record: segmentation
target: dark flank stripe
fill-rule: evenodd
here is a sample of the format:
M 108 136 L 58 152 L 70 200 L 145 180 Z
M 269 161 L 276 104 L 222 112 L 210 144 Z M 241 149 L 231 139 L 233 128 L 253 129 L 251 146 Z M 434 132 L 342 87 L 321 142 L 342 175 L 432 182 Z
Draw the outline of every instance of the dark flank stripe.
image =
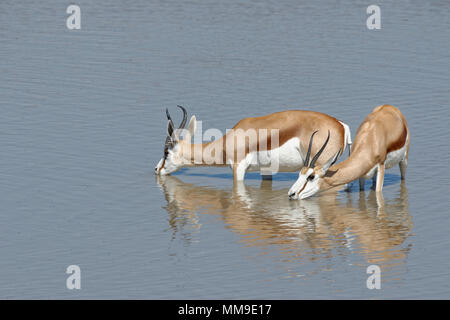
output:
M 407 130 L 405 126 L 404 125 L 404 129 L 400 137 L 395 141 L 388 146 L 387 153 L 389 153 L 393 151 L 395 151 L 402 148 L 405 145 L 407 136 Z

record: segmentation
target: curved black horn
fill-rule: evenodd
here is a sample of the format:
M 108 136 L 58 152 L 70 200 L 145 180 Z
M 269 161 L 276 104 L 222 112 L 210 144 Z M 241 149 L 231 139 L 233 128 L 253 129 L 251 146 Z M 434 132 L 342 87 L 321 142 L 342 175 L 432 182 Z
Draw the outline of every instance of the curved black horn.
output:
M 166 108 L 166 114 L 167 118 L 169 121 L 173 122 L 169 113 L 168 108 Z
M 173 133 L 174 129 L 174 127 L 173 120 L 172 120 L 168 110 L 166 107 L 166 113 L 168 121 L 168 137 L 171 137 Z
M 311 136 L 308 149 L 307 152 L 307 154 L 304 162 L 304 166 L 308 166 L 309 161 L 311 152 L 312 144 L 314 135 L 319 131 L 317 129 Z
M 315 163 L 320 156 L 323 151 L 328 143 L 329 141 L 330 136 L 330 132 L 328 129 L 328 134 L 327 138 L 325 142 L 321 148 L 313 158 L 310 163 L 309 167 L 312 168 L 314 167 Z
M 187 113 L 186 109 L 182 106 L 181 105 L 177 105 L 177 107 L 179 107 L 183 112 L 183 119 L 179 127 L 179 129 L 183 129 L 186 123 L 187 119 Z

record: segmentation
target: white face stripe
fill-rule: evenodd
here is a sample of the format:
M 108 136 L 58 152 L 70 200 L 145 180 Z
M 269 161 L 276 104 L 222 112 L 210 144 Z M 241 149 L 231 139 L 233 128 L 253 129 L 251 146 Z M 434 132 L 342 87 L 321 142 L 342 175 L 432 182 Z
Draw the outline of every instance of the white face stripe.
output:
M 300 196 L 300 193 L 305 190 L 306 187 L 309 181 L 308 180 L 309 176 L 315 171 L 311 168 L 308 168 L 308 169 L 304 175 L 304 180 L 302 179 L 303 184 L 297 193 L 298 196 Z
M 158 163 L 155 168 L 156 174 L 159 174 L 160 173 L 162 168 L 165 161 L 165 160 L 163 157 Z
M 307 180 L 308 178 L 314 171 L 312 168 L 308 168 L 305 174 L 300 173 L 298 179 L 290 189 L 288 193 L 289 197 L 293 199 L 300 199 L 301 195 L 301 193 L 307 189 L 309 189 L 309 184 L 313 182 Z
M 307 177 L 308 177 L 315 171 L 311 168 L 308 168 L 308 169 L 305 175 Z
M 178 155 L 180 151 L 180 147 L 177 143 L 173 148 L 168 150 L 168 152 L 167 156 L 162 158 L 158 163 L 155 169 L 156 174 L 163 175 L 167 175 L 172 173 L 180 169 L 184 166 L 184 164 Z
M 299 194 L 299 198 L 302 199 L 304 199 L 314 195 L 315 194 L 319 191 L 318 182 L 320 180 L 316 179 L 307 184 L 307 187 Z

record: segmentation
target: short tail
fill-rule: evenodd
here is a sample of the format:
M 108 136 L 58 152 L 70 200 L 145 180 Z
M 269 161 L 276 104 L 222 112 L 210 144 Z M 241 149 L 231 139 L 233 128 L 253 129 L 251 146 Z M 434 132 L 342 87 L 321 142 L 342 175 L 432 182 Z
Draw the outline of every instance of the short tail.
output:
M 344 152 L 347 144 L 350 150 L 352 142 L 351 135 L 350 127 L 346 124 L 340 121 L 339 122 L 343 125 L 344 129 L 344 149 L 342 153 Z

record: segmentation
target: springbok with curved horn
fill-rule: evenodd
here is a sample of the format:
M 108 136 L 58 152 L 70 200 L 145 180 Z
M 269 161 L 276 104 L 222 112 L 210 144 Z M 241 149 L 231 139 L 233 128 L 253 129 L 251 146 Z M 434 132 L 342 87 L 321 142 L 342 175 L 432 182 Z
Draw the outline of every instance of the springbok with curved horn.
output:
M 405 177 L 409 150 L 410 136 L 406 119 L 398 109 L 390 105 L 383 105 L 377 107 L 367 116 L 358 129 L 352 149 L 351 155 L 341 163 L 334 165 L 337 159 L 337 153 L 322 164 L 315 162 L 327 145 L 327 140 L 309 165 L 300 171 L 298 179 L 288 192 L 289 199 L 305 199 L 317 193 L 337 186 L 346 184 L 359 178 L 360 189 L 364 189 L 364 179 L 373 178 L 376 171 L 376 192 L 382 192 L 384 177 L 384 171 L 398 164 L 400 168 L 402 181 Z M 310 140 L 310 145 L 313 144 L 313 133 Z
M 264 176 L 278 171 L 291 172 L 300 170 L 309 159 L 311 152 L 317 152 L 326 137 L 320 133 L 330 131 L 333 135 L 329 141 L 327 150 L 323 151 L 325 156 L 333 155 L 340 150 L 344 150 L 347 144 L 351 144 L 350 130 L 347 125 L 332 117 L 319 112 L 296 110 L 283 111 L 260 117 L 246 118 L 240 121 L 223 136 L 211 142 L 195 144 L 191 143 L 191 138 L 195 132 L 197 124 L 196 116 L 192 116 L 187 127 L 187 134 L 182 141 L 179 137 L 179 133 L 174 128 L 173 122 L 167 109 L 166 113 L 168 121 L 168 131 L 164 151 L 164 156 L 155 168 L 155 174 L 165 175 L 187 166 L 232 166 L 234 181 L 243 181 L 246 171 L 260 171 Z M 306 157 L 306 144 L 312 132 L 316 129 L 320 130 L 315 141 L 310 143 Z M 183 129 L 186 122 L 187 112 L 182 106 L 178 106 L 183 112 L 183 121 L 178 129 Z M 324 164 L 321 160 L 314 159 L 319 164 Z M 267 161 L 272 162 L 268 170 Z

